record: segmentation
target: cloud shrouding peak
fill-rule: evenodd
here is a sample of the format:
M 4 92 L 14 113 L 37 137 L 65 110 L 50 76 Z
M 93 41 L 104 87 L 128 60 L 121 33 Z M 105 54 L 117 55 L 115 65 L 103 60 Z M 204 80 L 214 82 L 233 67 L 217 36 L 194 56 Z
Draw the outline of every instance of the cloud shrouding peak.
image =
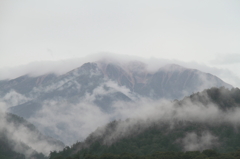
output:
M 85 63 L 90 62 L 95 62 L 112 63 L 119 64 L 123 66 L 127 66 L 130 67 L 129 63 L 133 63 L 139 61 L 140 63 L 144 63 L 145 66 L 140 67 L 146 67 L 147 70 L 153 72 L 157 71 L 160 68 L 166 65 L 172 64 L 176 64 L 188 68 L 197 69 L 201 71 L 215 75 L 234 86 L 240 86 L 240 79 L 237 74 L 235 74 L 229 70 L 225 68 L 220 68 L 209 66 L 208 65 L 194 62 L 186 62 L 175 60 L 162 59 L 154 58 L 148 58 L 148 59 L 135 56 L 124 55 L 118 54 L 104 53 L 100 53 L 82 58 L 68 59 L 57 61 L 41 61 L 30 63 L 26 65 L 22 65 L 17 67 L 1 68 L 0 71 L 0 80 L 17 78 L 17 77 L 28 74 L 32 76 L 38 76 L 43 75 L 49 73 L 54 73 L 60 75 L 70 71 L 81 66 Z

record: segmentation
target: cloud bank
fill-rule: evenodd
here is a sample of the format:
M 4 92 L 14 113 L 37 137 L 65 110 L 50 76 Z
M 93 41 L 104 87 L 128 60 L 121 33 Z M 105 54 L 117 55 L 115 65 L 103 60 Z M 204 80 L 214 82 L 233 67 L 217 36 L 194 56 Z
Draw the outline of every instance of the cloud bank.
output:
M 14 118 L 14 116 L 9 115 L 1 111 L 0 114 L 0 132 L 5 135 L 5 136 L 9 142 L 10 146 L 12 146 L 13 150 L 19 153 L 23 153 L 26 157 L 30 157 L 32 155 L 37 151 L 38 153 L 42 153 L 47 156 L 51 152 L 49 151 L 60 150 L 63 148 L 61 145 L 53 144 L 50 140 L 48 141 L 41 135 L 39 131 L 37 131 L 32 127 L 30 128 L 28 123 L 19 121 Z
M 238 74 L 232 72 L 228 69 L 217 65 L 207 65 L 203 63 L 191 62 L 186 62 L 177 60 L 173 60 L 157 58 L 151 57 L 153 58 L 144 58 L 136 56 L 122 55 L 118 54 L 106 53 L 100 53 L 80 58 L 60 60 L 58 61 L 43 61 L 33 62 L 26 65 L 22 65 L 17 67 L 7 68 L 0 68 L 0 80 L 9 79 L 13 79 L 23 75 L 29 74 L 31 76 L 38 76 L 43 75 L 49 73 L 54 73 L 60 75 L 79 67 L 83 64 L 87 62 L 91 62 L 104 61 L 121 64 L 125 64 L 131 61 L 138 61 L 146 63 L 146 69 L 153 72 L 159 69 L 159 68 L 168 64 L 177 64 L 187 68 L 198 69 L 198 70 L 218 76 L 226 82 L 234 86 L 240 86 L 240 79 Z
M 188 99 L 184 99 L 180 104 L 173 101 L 161 100 L 154 100 L 147 98 L 142 98 L 132 102 L 126 102 L 118 101 L 113 104 L 113 111 L 106 113 L 92 102 L 92 97 L 86 97 L 87 99 L 83 102 L 76 104 L 72 104 L 62 101 L 51 101 L 45 102 L 45 104 L 41 111 L 31 118 L 30 121 L 37 125 L 42 131 L 49 132 L 49 134 L 54 134 L 59 139 L 70 145 L 78 141 L 83 141 L 92 131 L 94 136 L 103 136 L 105 132 L 104 125 L 114 120 L 122 120 L 124 121 L 119 123 L 113 132 L 104 138 L 104 143 L 107 144 L 114 142 L 121 138 L 133 133 L 139 133 L 139 130 L 135 130 L 134 125 L 140 125 L 142 132 L 156 123 L 168 123 L 173 130 L 173 132 L 177 122 L 186 122 L 206 123 L 212 125 L 217 125 L 227 123 L 233 126 L 239 126 L 240 122 L 240 108 L 236 107 L 226 110 L 222 110 L 215 104 L 209 101 L 206 94 L 206 104 L 198 102 L 193 102 Z M 218 139 L 211 132 L 205 131 L 200 134 L 196 134 L 195 132 L 189 132 L 181 141 L 187 145 L 183 148 L 187 150 L 200 149 L 204 147 L 212 147 L 218 143 Z M 123 120 L 130 118 L 127 122 Z M 186 143 L 191 142 L 191 145 Z

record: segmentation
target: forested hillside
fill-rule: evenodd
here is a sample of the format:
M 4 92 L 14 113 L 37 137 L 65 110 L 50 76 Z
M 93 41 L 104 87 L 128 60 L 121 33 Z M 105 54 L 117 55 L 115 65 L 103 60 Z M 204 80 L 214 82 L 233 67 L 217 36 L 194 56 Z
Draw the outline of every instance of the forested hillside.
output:
M 216 154 L 228 153 L 236 151 L 240 148 L 240 122 L 238 118 L 240 103 L 240 90 L 237 88 L 229 90 L 223 87 L 221 88 L 212 88 L 199 92 L 187 97 L 180 101 L 174 101 L 168 105 L 169 109 L 167 110 L 159 110 L 159 116 L 150 116 L 147 118 L 133 118 L 122 121 L 114 121 L 108 124 L 104 127 L 99 128 L 94 132 L 83 142 L 79 142 L 73 145 L 71 148 L 67 147 L 62 152 L 52 152 L 50 158 L 53 159 L 61 156 L 66 158 L 70 156 L 74 157 L 86 158 L 87 153 L 89 158 L 103 158 L 111 154 L 116 158 L 125 153 L 131 154 L 134 156 L 146 156 L 150 157 L 158 152 L 158 154 L 167 154 L 161 152 L 175 151 L 170 155 L 175 155 L 179 152 L 190 151 L 202 151 L 206 149 L 213 149 Z M 160 112 L 165 111 L 165 116 Z M 90 156 L 92 155 L 101 155 L 99 156 Z
M 116 103 L 134 102 L 136 103 L 144 99 L 153 100 L 167 99 L 168 100 L 181 99 L 185 96 L 190 95 L 194 92 L 201 91 L 207 88 L 223 86 L 227 88 L 232 88 L 232 86 L 214 75 L 194 69 L 183 67 L 179 65 L 173 64 L 158 66 L 154 68 L 150 68 L 149 64 L 135 60 L 131 61 L 103 60 L 85 63 L 74 69 L 61 75 L 52 73 L 36 76 L 24 75 L 14 79 L 4 80 L 0 80 L 0 101 L 4 103 L 8 111 L 24 118 L 28 120 L 35 125 L 42 132 L 52 137 L 62 141 L 66 144 L 72 144 L 77 140 L 84 140 L 91 132 L 95 130 L 96 125 L 102 125 L 106 124 L 114 119 L 118 119 L 117 112 Z M 99 115 L 95 115 L 98 119 L 89 120 L 87 116 L 91 116 L 97 111 Z M 91 122 L 95 126 L 89 126 Z M 79 130 L 75 130 L 77 126 Z
M 13 114 L 7 113 L 8 114 L 0 112 L 0 116 L 0 158 L 3 159 L 47 159 L 47 157 L 48 153 L 52 150 L 60 149 L 65 145 L 62 143 L 52 138 L 46 136 L 42 134 L 38 131 L 34 125 L 28 122 L 24 119 Z
M 80 157 L 77 154 L 70 157 L 67 157 L 67 159 L 77 159 L 81 158 L 88 159 L 239 159 L 240 155 L 240 151 L 238 151 L 227 153 L 219 153 L 214 150 L 210 149 L 207 149 L 202 151 L 190 151 L 182 152 L 166 151 L 168 152 L 157 151 L 149 155 L 139 155 L 131 153 L 123 153 L 119 155 L 120 154 L 105 153 L 100 155 L 96 155 L 87 153 Z M 64 157 L 60 156 L 58 156 L 54 158 L 57 159 L 64 159 Z

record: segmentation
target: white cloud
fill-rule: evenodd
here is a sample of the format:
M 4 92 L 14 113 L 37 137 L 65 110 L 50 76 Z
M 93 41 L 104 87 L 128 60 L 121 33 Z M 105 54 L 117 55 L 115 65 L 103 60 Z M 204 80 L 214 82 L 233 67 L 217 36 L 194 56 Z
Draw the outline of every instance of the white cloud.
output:
M 83 140 L 89 133 L 93 131 L 98 127 L 103 125 L 110 121 L 110 116 L 107 114 L 101 111 L 99 107 L 92 104 L 83 102 L 75 105 L 63 101 L 59 102 L 53 101 L 47 101 L 43 106 L 42 110 L 39 111 L 36 116 L 31 117 L 29 120 L 30 121 L 38 126 L 41 131 L 51 130 L 47 133 L 49 133 L 55 137 L 62 141 L 66 144 L 72 144 L 78 140 Z
M 62 101 L 51 101 L 45 102 L 43 109 L 34 116 L 30 117 L 30 121 L 34 123 L 43 131 L 48 130 L 52 135 L 54 135 L 67 144 L 73 144 L 74 142 L 83 140 L 98 127 L 101 127 L 111 121 L 114 120 L 131 118 L 131 120 L 124 122 L 120 122 L 115 130 L 104 139 L 104 143 L 108 144 L 119 138 L 123 137 L 134 131 L 134 125 L 140 125 L 142 130 L 143 131 L 154 123 L 163 122 L 167 122 L 174 128 L 174 121 L 191 122 L 195 122 L 212 124 L 229 123 L 234 126 L 240 124 L 239 113 L 240 115 L 240 109 L 236 108 L 232 110 L 222 111 L 219 107 L 212 103 L 205 105 L 196 102 L 192 103 L 191 101 L 185 99 L 181 106 L 169 101 L 163 100 L 153 100 L 146 98 L 139 99 L 138 101 L 132 102 L 124 102 L 118 101 L 113 104 L 113 111 L 105 114 L 99 107 L 93 104 L 91 98 L 86 97 L 86 100 L 78 104 L 72 104 Z M 196 141 L 201 140 L 200 144 L 206 145 L 206 141 L 210 135 L 208 133 L 204 133 L 201 137 L 196 137 Z M 103 128 L 97 130 L 94 134 L 98 136 L 103 134 L 104 132 Z M 194 147 L 202 147 L 200 145 Z
M 201 151 L 205 149 L 209 149 L 215 147 L 213 146 L 217 146 L 218 142 L 219 142 L 217 137 L 216 137 L 209 132 L 203 132 L 199 135 L 193 132 L 189 133 L 186 134 L 186 135 L 181 141 L 183 145 L 184 150 L 187 151 L 197 151 L 195 150 Z
M 186 62 L 178 60 L 172 60 L 160 58 L 143 58 L 136 56 L 125 55 L 119 54 L 104 53 L 96 54 L 82 58 L 67 59 L 63 60 L 55 61 L 43 61 L 35 62 L 25 65 L 14 67 L 4 68 L 0 69 L 0 80 L 7 79 L 13 79 L 22 75 L 28 74 L 31 76 L 36 76 L 43 75 L 49 73 L 54 73 L 60 75 L 68 72 L 82 65 L 87 62 L 94 62 L 103 61 L 107 63 L 112 62 L 110 63 L 115 63 L 125 67 L 132 61 L 138 61 L 142 62 L 146 64 L 145 68 L 147 71 L 154 72 L 160 68 L 168 64 L 177 64 L 184 67 L 192 69 L 197 69 L 203 72 L 210 73 L 220 78 L 226 82 L 234 86 L 240 86 L 240 77 L 237 72 L 237 66 L 231 67 L 226 67 L 203 63 L 193 62 Z M 235 72 L 231 72 L 231 70 L 234 71 Z
M 5 111 L 8 108 L 12 106 L 14 106 L 22 104 L 30 100 L 31 100 L 31 99 L 27 97 L 22 94 L 19 93 L 14 90 L 10 90 L 9 92 L 5 94 L 1 99 L 0 97 L 0 102 L 5 103 L 5 108 L 1 109 Z
M 216 57 L 212 62 L 217 65 L 229 65 L 238 63 L 239 65 L 240 61 L 240 53 L 230 53 L 226 54 L 221 54 Z
M 32 130 L 22 123 L 21 124 L 17 124 L 14 120 L 9 120 L 9 116 L 1 111 L 0 114 L 0 131 L 6 133 L 4 133 L 9 141 L 11 141 L 14 143 L 9 142 L 9 143 L 15 151 L 23 154 L 27 156 L 28 157 L 34 153 L 34 151 L 40 152 L 46 155 L 46 156 L 49 155 L 50 151 L 59 150 L 63 149 L 61 148 L 63 147 L 59 145 L 55 145 L 46 140 L 41 138 L 39 132 L 35 131 Z M 21 144 L 21 143 L 22 143 L 30 147 L 32 149 L 26 148 Z

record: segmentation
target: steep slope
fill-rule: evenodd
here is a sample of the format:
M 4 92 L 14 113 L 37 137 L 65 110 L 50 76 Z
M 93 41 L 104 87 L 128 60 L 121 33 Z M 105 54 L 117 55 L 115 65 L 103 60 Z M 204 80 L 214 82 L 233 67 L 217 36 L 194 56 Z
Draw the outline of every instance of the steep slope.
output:
M 119 86 L 124 86 L 133 92 L 139 95 L 156 99 L 164 98 L 171 99 L 179 99 L 194 92 L 201 91 L 208 88 L 215 87 L 219 87 L 223 86 L 227 88 L 232 88 L 232 86 L 226 83 L 217 77 L 208 73 L 206 73 L 193 69 L 189 69 L 178 65 L 172 64 L 167 65 L 161 68 L 154 72 L 148 70 L 147 65 L 140 62 L 135 61 L 127 64 L 99 63 L 99 65 L 105 76 L 112 80 L 117 82 Z
M 0 81 L 0 83 L 1 93 L 3 94 L 10 91 L 10 90 L 14 90 L 19 93 L 22 94 L 26 94 L 33 90 L 34 87 L 37 87 L 45 84 L 52 80 L 56 79 L 57 76 L 54 74 L 48 74 L 46 75 L 45 75 L 37 77 L 29 77 L 28 75 L 24 75 L 15 79 L 10 80 L 6 80 Z
M 49 151 L 58 150 L 62 149 L 65 145 L 63 143 L 52 138 L 45 136 L 38 131 L 35 126 L 25 120 L 21 117 L 11 114 L 0 113 L 0 147 L 1 145 L 0 154 L 1 158 L 6 158 L 13 159 L 17 158 L 22 159 L 28 158 L 45 159 L 46 157 L 49 153 Z
M 224 86 L 231 89 L 231 86 L 215 76 L 192 69 L 188 69 L 177 65 L 168 65 L 159 69 L 155 72 L 149 72 L 146 65 L 137 61 L 124 64 L 117 64 L 100 62 L 96 63 L 87 63 L 63 75 L 57 76 L 52 74 L 36 77 L 30 77 L 26 75 L 9 81 L 0 81 L 1 95 L 3 101 L 7 103 L 10 106 L 17 106 L 11 108 L 10 112 L 17 114 L 24 117 L 29 117 L 41 108 L 42 101 L 49 100 L 56 100 L 63 99 L 73 103 L 78 103 L 88 94 L 93 95 L 94 91 L 101 86 L 104 85 L 105 90 L 110 89 L 114 90 L 110 93 L 106 94 L 97 94 L 96 99 L 94 103 L 107 110 L 113 102 L 119 100 L 129 101 L 133 99 L 127 94 L 123 92 L 118 88 L 111 88 L 106 84 L 110 81 L 116 82 L 121 87 L 123 86 L 129 90 L 134 97 L 143 96 L 155 99 L 163 98 L 172 99 L 179 99 L 194 92 L 200 91 L 207 88 Z M 28 110 L 22 112 L 19 110 Z
M 201 91 L 208 88 L 215 87 L 219 87 L 223 86 L 227 88 L 231 88 L 231 85 L 227 84 L 217 77 L 207 73 L 204 73 L 200 71 L 193 69 L 187 69 L 183 67 L 176 65 L 168 65 L 166 66 L 161 68 L 155 73 L 150 77 L 148 81 L 144 86 L 135 88 L 136 92 L 137 92 L 142 95 L 147 96 L 149 95 L 157 99 L 161 98 L 174 99 L 179 99 L 194 92 Z
M 20 159 L 25 159 L 25 156 L 24 155 L 13 150 L 11 143 L 8 139 L 3 136 L 5 135 L 1 135 L 0 142 L 0 158 L 3 159 L 15 159 L 13 158 Z
M 141 62 L 135 61 L 127 63 L 115 63 L 103 61 L 82 64 L 82 66 L 62 75 L 58 75 L 50 74 L 36 77 L 24 76 L 8 81 L 0 81 L 0 102 L 5 103 L 8 111 L 30 120 L 34 124 L 43 132 L 48 135 L 60 140 L 68 144 L 73 142 L 77 139 L 82 140 L 91 132 L 95 129 L 95 125 L 103 125 L 112 120 L 127 117 L 118 113 L 126 102 L 131 103 L 136 103 L 144 99 L 152 100 L 167 99 L 180 99 L 186 95 L 190 95 L 191 93 L 203 90 L 204 88 L 226 86 L 224 87 L 232 87 L 215 76 L 195 70 L 186 68 L 176 65 L 168 65 L 157 70 L 153 71 L 145 64 Z
M 87 63 L 83 65 L 83 66 L 58 77 L 54 76 L 52 79 L 46 80 L 41 84 L 37 84 L 38 79 L 43 79 L 43 77 L 33 78 L 27 77 L 31 79 L 25 80 L 24 83 L 18 82 L 15 87 L 11 88 L 11 84 L 16 80 L 9 81 L 7 86 L 4 87 L 5 91 L 8 87 L 9 93 L 10 94 L 6 94 L 5 97 L 7 103 L 12 103 L 11 101 L 15 95 L 19 103 L 10 108 L 10 112 L 19 115 L 23 117 L 28 118 L 41 108 L 42 102 L 46 100 L 65 100 L 71 103 L 76 103 L 80 102 L 83 97 L 89 94 L 93 94 L 95 89 L 104 84 L 106 81 L 102 72 L 98 67 L 96 63 Z M 95 103 L 107 111 L 110 105 L 114 101 L 121 100 L 125 100 L 129 101 L 131 99 L 123 93 L 119 91 L 112 88 L 105 86 L 104 89 L 113 89 L 112 94 L 98 94 L 93 102 Z M 32 85 L 31 91 L 14 92 L 14 94 L 12 89 L 17 88 L 25 84 L 25 81 L 33 81 L 36 83 Z M 7 98 L 7 97 L 12 95 L 12 98 Z M 20 94 L 21 92 L 25 92 L 24 94 Z M 14 90 L 14 91 L 18 91 L 20 89 Z M 45 76 L 50 76 L 49 74 Z
M 145 155 L 141 155 L 130 152 L 131 153 L 114 154 L 116 153 L 106 153 L 98 155 L 86 153 L 82 156 L 80 158 L 91 159 L 104 159 L 102 158 L 109 159 L 130 159 L 134 158 L 145 159 L 210 159 L 208 158 L 215 159 L 223 159 L 221 158 L 228 159 L 238 159 L 240 154 L 240 151 L 231 152 L 227 153 L 219 153 L 214 150 L 210 149 L 206 149 L 201 152 L 202 151 L 192 151 L 178 152 L 170 151 L 166 152 L 162 151 L 156 151 L 150 154 Z M 76 154 L 69 157 L 63 157 L 63 155 L 55 156 L 56 157 L 51 157 L 51 159 L 59 159 L 57 158 L 66 159 L 79 159 L 79 156 L 80 155 Z M 69 152 L 68 151 L 68 149 L 64 149 L 65 153 Z
M 103 127 L 99 128 L 94 132 L 83 142 L 79 142 L 75 144 L 70 148 L 65 149 L 61 152 L 57 153 L 55 152 L 51 154 L 51 159 L 58 155 L 66 157 L 74 154 L 80 157 L 87 154 L 91 154 L 100 155 L 106 153 L 118 154 L 127 153 L 142 155 L 151 154 L 157 151 L 199 151 L 210 148 L 218 151 L 219 152 L 229 152 L 238 150 L 240 142 L 240 120 L 239 116 L 240 108 L 240 89 L 236 88 L 230 90 L 222 87 L 220 88 L 211 88 L 184 98 L 183 100 L 170 103 L 163 103 L 168 105 L 159 109 L 155 109 L 149 116 L 129 119 L 122 121 L 114 121 Z

